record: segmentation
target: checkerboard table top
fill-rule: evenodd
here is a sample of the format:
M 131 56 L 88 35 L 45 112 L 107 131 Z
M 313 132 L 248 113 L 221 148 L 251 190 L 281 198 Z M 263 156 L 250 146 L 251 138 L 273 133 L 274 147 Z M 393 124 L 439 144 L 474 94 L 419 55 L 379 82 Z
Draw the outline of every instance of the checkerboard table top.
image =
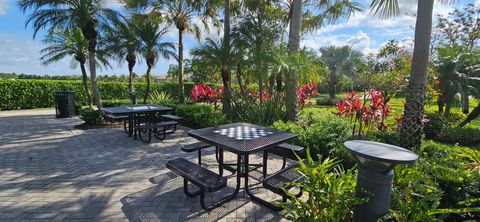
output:
M 260 151 L 291 140 L 298 136 L 295 134 L 276 130 L 247 123 L 235 123 L 196 130 L 190 130 L 187 134 L 199 140 L 225 149 L 238 154 L 248 154 Z

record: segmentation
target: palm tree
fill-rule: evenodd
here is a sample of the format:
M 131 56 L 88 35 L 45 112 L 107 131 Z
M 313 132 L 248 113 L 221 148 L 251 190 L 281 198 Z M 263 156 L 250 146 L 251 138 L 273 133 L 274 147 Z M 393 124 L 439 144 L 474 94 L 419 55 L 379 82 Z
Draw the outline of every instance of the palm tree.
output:
M 89 106 L 92 107 L 92 101 L 90 91 L 87 82 L 88 77 L 86 71 L 85 64 L 87 60 L 88 48 L 88 42 L 83 35 L 80 29 L 76 28 L 70 30 L 61 30 L 47 35 L 43 41 L 43 43 L 49 45 L 49 46 L 41 50 L 41 52 L 43 55 L 40 59 L 44 65 L 48 65 L 55 62 L 59 61 L 67 56 L 73 56 L 72 61 L 72 68 L 79 64 L 81 69 L 83 86 L 88 100 Z
M 33 12 L 27 18 L 26 25 L 32 23 L 34 31 L 34 38 L 40 29 L 48 28 L 52 32 L 55 30 L 72 28 L 76 27 L 81 29 L 84 36 L 88 42 L 88 52 L 90 75 L 93 91 L 96 100 L 96 104 L 98 109 L 102 108 L 100 93 L 96 80 L 96 53 L 99 33 L 97 25 L 108 24 L 108 22 L 116 20 L 119 16 L 118 12 L 106 7 L 105 0 L 20 0 L 18 4 L 24 13 L 32 8 Z
M 184 71 L 183 60 L 183 35 L 186 33 L 192 33 L 197 40 L 200 40 L 202 31 L 199 25 L 194 21 L 197 19 L 201 21 L 206 32 L 209 31 L 208 19 L 209 19 L 213 22 L 215 26 L 218 26 L 217 13 L 217 9 L 218 3 L 214 1 L 204 0 L 205 1 L 195 0 L 167 0 L 169 1 L 161 0 L 157 1 L 149 0 L 142 1 L 134 0 L 123 0 L 123 2 L 128 8 L 135 9 L 147 9 L 153 14 L 158 14 L 166 24 L 173 25 L 178 29 L 178 55 L 177 57 L 179 69 L 178 82 L 178 98 L 180 103 L 184 103 L 184 97 L 183 75 Z
M 133 85 L 132 81 L 133 75 L 133 69 L 137 62 L 138 52 L 142 45 L 141 39 L 135 31 L 139 30 L 136 27 L 137 25 L 134 19 L 130 18 L 125 21 L 120 20 L 115 23 L 113 28 L 109 28 L 107 31 L 107 41 L 109 46 L 109 50 L 115 55 L 116 60 L 120 62 L 127 61 L 128 65 L 129 74 L 128 81 L 128 88 L 129 92 L 133 92 Z
M 146 91 L 144 99 L 144 103 L 146 103 L 150 93 L 151 87 L 151 80 L 150 73 L 152 68 L 156 63 L 159 57 L 164 57 L 162 58 L 168 59 L 175 56 L 175 48 L 173 44 L 169 42 L 162 42 L 162 37 L 168 32 L 167 28 L 160 28 L 160 24 L 153 15 L 136 15 L 134 19 L 138 21 L 138 25 L 134 27 L 134 32 L 140 37 L 141 41 L 140 52 L 144 58 L 147 64 L 146 79 L 147 84 Z
M 328 46 L 320 48 L 321 60 L 325 63 L 328 68 L 330 72 L 329 77 L 329 95 L 331 99 L 335 99 L 337 91 L 337 86 L 339 82 L 339 77 L 343 75 L 352 75 L 355 71 L 357 61 L 362 57 L 362 54 L 348 46 L 337 47 L 335 46 Z
M 288 23 L 290 28 L 289 33 L 288 50 L 290 55 L 297 53 L 300 45 L 300 35 L 301 31 L 314 31 L 319 29 L 326 23 L 335 23 L 339 18 L 344 17 L 348 18 L 357 11 L 362 11 L 360 4 L 349 0 L 337 1 L 313 1 L 291 0 L 285 0 L 283 3 L 288 12 L 285 21 L 285 27 Z M 295 120 L 297 111 L 296 106 L 296 98 L 297 78 L 295 73 L 288 72 L 286 78 L 287 79 L 285 87 L 286 93 L 287 120 Z M 302 5 L 305 3 L 308 9 L 304 11 Z
M 232 95 L 230 83 L 231 82 L 230 53 L 231 55 L 230 26 L 230 0 L 224 0 L 224 35 L 222 45 L 222 49 L 223 53 L 221 54 L 227 55 L 222 59 L 223 63 L 221 70 L 222 79 L 224 87 L 222 99 L 223 99 L 222 104 L 222 112 L 225 114 L 230 114 L 231 112 Z
M 406 93 L 406 99 L 400 133 L 400 145 L 409 149 L 417 149 L 420 147 L 423 130 L 423 118 L 426 90 L 426 86 L 430 49 L 430 42 L 432 30 L 432 19 L 434 0 L 418 0 L 417 17 L 415 29 L 414 50 L 410 75 Z M 383 17 L 390 17 L 399 13 L 398 0 L 373 0 L 371 6 L 372 10 Z M 452 2 L 452 0 L 443 0 L 443 2 Z

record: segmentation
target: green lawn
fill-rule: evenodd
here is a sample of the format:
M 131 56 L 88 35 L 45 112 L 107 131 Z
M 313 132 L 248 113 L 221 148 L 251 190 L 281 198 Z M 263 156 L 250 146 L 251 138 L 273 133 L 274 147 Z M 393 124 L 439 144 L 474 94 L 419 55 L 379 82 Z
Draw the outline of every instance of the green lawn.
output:
M 397 115 L 395 114 L 401 115 L 403 109 L 405 98 L 401 97 L 397 98 L 392 98 L 389 102 L 389 103 L 392 107 L 393 111 L 393 115 Z M 427 101 L 426 110 L 427 111 L 432 112 L 438 110 L 438 107 L 435 100 L 430 100 L 432 101 Z M 335 112 L 336 110 L 335 106 L 320 105 L 316 105 L 316 102 L 313 102 L 314 106 L 314 107 L 318 107 L 322 109 L 325 109 L 330 112 Z M 480 128 L 480 118 L 477 118 L 469 124 L 467 126 L 471 127 Z M 470 104 L 470 110 L 473 110 L 477 105 L 477 100 L 473 99 L 471 99 Z M 316 101 L 316 99 L 324 97 L 328 97 L 328 94 L 322 94 L 318 95 L 312 96 L 311 100 Z M 453 107 L 452 111 L 456 112 L 460 112 L 461 111 L 461 107 L 455 106 L 457 107 Z M 337 98 L 341 99 L 345 98 L 343 93 L 339 93 L 338 95 L 337 93 Z

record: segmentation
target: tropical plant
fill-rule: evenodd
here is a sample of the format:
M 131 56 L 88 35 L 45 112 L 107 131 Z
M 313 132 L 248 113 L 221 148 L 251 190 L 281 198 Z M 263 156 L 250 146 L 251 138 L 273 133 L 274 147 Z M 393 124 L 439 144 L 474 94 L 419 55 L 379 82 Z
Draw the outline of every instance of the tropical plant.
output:
M 39 30 L 46 28 L 51 32 L 62 29 L 80 28 L 84 36 L 88 42 L 88 50 L 90 77 L 94 95 L 96 99 L 96 104 L 98 109 L 102 108 L 101 98 L 96 79 L 96 54 L 99 34 L 99 26 L 106 25 L 111 21 L 117 20 L 119 16 L 118 12 L 106 7 L 105 0 L 22 0 L 17 3 L 24 12 L 31 9 L 34 11 L 27 18 L 26 24 L 32 24 L 34 30 L 33 35 L 35 37 Z
M 297 170 L 307 178 L 301 182 L 293 183 L 294 186 L 299 187 L 300 191 L 309 198 L 302 198 L 288 191 L 286 191 L 291 200 L 290 202 L 281 203 L 287 214 L 287 218 L 297 221 L 350 221 L 353 217 L 353 209 L 358 205 L 366 202 L 368 198 L 361 198 L 357 196 L 356 181 L 357 171 L 353 169 L 345 170 L 337 159 L 326 158 L 321 161 L 315 161 L 311 158 L 308 149 L 307 151 L 308 163 L 299 160 L 300 166 Z
M 65 30 L 57 31 L 46 36 L 42 43 L 50 45 L 40 51 L 44 55 L 40 58 L 44 65 L 48 65 L 52 63 L 57 62 L 67 56 L 73 56 L 71 66 L 74 69 L 78 62 L 80 66 L 82 74 L 82 81 L 84 89 L 88 99 L 88 103 L 92 108 L 92 101 L 87 79 L 88 79 L 85 64 L 87 61 L 88 47 L 88 43 L 87 41 L 81 32 L 81 30 L 77 28 L 73 28 L 72 30 Z
M 218 3 L 214 1 L 184 0 L 159 1 L 147 0 L 143 1 L 131 0 L 122 0 L 127 7 L 139 10 L 148 10 L 149 13 L 158 15 L 162 21 L 169 25 L 174 25 L 178 30 L 178 55 L 176 58 L 178 62 L 179 71 L 178 80 L 179 85 L 178 90 L 178 98 L 180 103 L 184 103 L 184 93 L 183 80 L 184 76 L 183 74 L 184 70 L 183 57 L 183 36 L 185 32 L 189 33 L 193 33 L 196 39 L 200 41 L 201 35 L 201 29 L 199 24 L 195 22 L 197 18 L 201 22 L 205 32 L 210 30 L 208 25 L 209 21 L 213 22 L 215 26 L 218 26 L 217 11 Z
M 168 31 L 166 27 L 161 28 L 158 20 L 154 20 L 156 19 L 154 15 L 143 15 L 137 14 L 134 19 L 139 23 L 133 28 L 141 40 L 141 47 L 139 51 L 145 59 L 147 65 L 146 78 L 147 85 L 144 100 L 143 102 L 146 103 L 150 93 L 151 87 L 151 70 L 161 56 L 166 59 L 168 59 L 175 56 L 174 50 L 175 48 L 173 44 L 169 42 L 163 42 L 162 39 L 166 33 Z
M 126 20 L 120 20 L 115 22 L 112 28 L 108 27 L 106 41 L 109 46 L 109 50 L 114 54 L 114 56 L 119 63 L 123 63 L 125 60 L 128 64 L 128 69 L 129 73 L 128 80 L 128 88 L 129 92 L 134 92 L 133 83 L 133 69 L 137 62 L 138 57 L 139 57 L 138 53 L 142 46 L 142 40 L 139 36 L 139 34 L 135 31 L 139 31 L 138 26 L 139 21 L 134 19 L 132 17 Z
M 349 46 L 343 46 L 339 47 L 335 46 L 328 46 L 320 48 L 321 59 L 325 64 L 328 67 L 329 73 L 330 71 L 328 80 L 329 84 L 329 94 L 331 99 L 335 98 L 337 91 L 337 86 L 339 81 L 339 77 L 343 75 L 352 75 L 355 73 L 358 63 L 362 57 L 362 55 L 359 51 L 355 50 Z

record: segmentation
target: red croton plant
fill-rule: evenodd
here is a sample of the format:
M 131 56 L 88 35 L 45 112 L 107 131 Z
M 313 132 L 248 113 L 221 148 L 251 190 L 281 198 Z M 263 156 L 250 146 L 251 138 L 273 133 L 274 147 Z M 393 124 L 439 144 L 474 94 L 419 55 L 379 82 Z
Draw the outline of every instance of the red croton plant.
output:
M 313 84 L 315 83 L 307 82 L 309 83 L 305 84 L 297 89 L 297 101 L 300 108 L 303 108 L 306 104 L 307 103 L 309 98 L 313 95 L 319 94 L 316 89 L 318 86 L 318 84 Z
M 219 92 L 215 90 L 211 87 L 207 85 L 203 84 L 199 85 L 194 85 L 191 93 L 192 100 L 195 102 L 203 102 L 211 104 L 217 103 L 222 97 L 223 86 L 221 87 L 220 88 Z
M 373 126 L 380 131 L 385 131 L 389 128 L 385 121 L 392 115 L 392 108 L 390 104 L 386 103 L 382 95 L 381 90 L 370 90 L 364 94 L 362 102 L 362 96 L 353 91 L 347 94 L 344 101 L 337 101 L 336 106 L 337 110 L 336 115 L 350 117 L 351 124 L 353 124 L 353 135 L 363 135 L 365 129 L 366 131 Z

